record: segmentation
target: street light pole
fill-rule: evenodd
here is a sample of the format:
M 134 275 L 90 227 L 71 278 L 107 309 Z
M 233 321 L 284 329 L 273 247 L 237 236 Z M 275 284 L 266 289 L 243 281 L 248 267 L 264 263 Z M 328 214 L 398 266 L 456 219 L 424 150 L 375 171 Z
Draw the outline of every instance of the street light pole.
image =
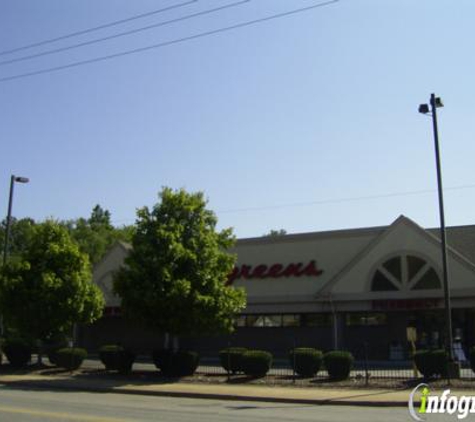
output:
M 9 244 L 11 221 L 12 208 L 13 200 L 14 188 L 15 182 L 22 183 L 28 183 L 29 179 L 25 177 L 20 177 L 11 175 L 10 187 L 9 196 L 8 209 L 6 223 L 4 243 L 3 254 L 3 267 L 6 264 L 8 255 Z M 4 335 L 3 317 L 0 313 L 0 335 Z
M 10 188 L 9 197 L 8 210 L 6 224 L 5 237 L 4 241 L 3 258 L 3 265 L 5 265 L 7 259 L 10 233 L 11 221 L 12 208 L 13 200 L 14 188 L 15 182 L 22 183 L 28 183 L 29 179 L 25 177 L 18 177 L 11 174 Z
M 446 332 L 450 361 L 454 360 L 453 342 L 452 319 L 450 293 L 448 271 L 448 265 L 446 239 L 446 234 L 445 221 L 442 178 L 438 133 L 437 114 L 437 107 L 435 95 L 431 93 L 430 106 L 431 104 L 434 139 L 436 160 L 438 188 L 440 222 L 440 233 L 442 252 L 444 295 L 446 314 Z
M 446 236 L 445 220 L 443 194 L 442 176 L 439 143 L 437 117 L 437 108 L 443 107 L 441 99 L 432 93 L 430 99 L 430 109 L 433 126 L 435 153 L 437 173 L 438 195 L 439 206 L 440 224 L 441 251 L 442 255 L 443 284 L 446 319 L 446 347 L 450 362 L 454 362 L 453 338 L 452 329 L 452 318 L 449 281 Z M 419 112 L 425 114 L 429 114 L 429 107 L 426 103 L 419 106 Z

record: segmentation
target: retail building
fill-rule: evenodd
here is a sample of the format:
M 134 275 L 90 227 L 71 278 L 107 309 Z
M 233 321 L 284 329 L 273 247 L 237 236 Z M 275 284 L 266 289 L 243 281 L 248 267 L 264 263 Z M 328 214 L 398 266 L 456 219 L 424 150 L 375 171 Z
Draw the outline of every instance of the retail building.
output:
M 210 355 L 229 344 L 266 349 L 282 355 L 294 345 L 317 347 L 324 350 L 335 349 L 347 349 L 360 356 L 364 349 L 371 359 L 400 359 L 407 356 L 406 327 L 416 326 L 418 347 L 441 345 L 444 326 L 444 310 L 441 259 L 441 246 L 437 229 L 424 229 L 403 215 L 389 226 L 265 237 L 238 240 L 232 252 L 237 254 L 236 266 L 229 279 L 229 283 L 237 287 L 243 287 L 247 293 L 247 307 L 236 321 L 237 329 L 233 335 L 210 338 L 188 338 L 182 340 L 182 345 L 193 348 Z M 112 293 L 112 273 L 119 268 L 130 249 L 127 244 L 117 243 L 94 269 L 94 280 L 103 291 L 106 299 L 106 315 L 93 326 L 82 328 L 80 341 L 90 350 L 109 342 L 119 342 L 144 351 L 160 344 L 160 336 L 123 320 L 120 314 L 120 299 Z M 475 225 L 447 228 L 449 269 L 455 336 L 461 340 L 465 348 L 475 344 Z

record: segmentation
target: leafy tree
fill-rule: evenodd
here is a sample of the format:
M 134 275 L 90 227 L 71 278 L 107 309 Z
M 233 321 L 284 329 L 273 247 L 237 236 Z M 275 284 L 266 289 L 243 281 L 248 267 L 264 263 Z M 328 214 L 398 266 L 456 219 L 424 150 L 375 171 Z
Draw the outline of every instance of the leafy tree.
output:
M 187 334 L 207 334 L 232 331 L 234 315 L 245 307 L 245 292 L 226 285 L 226 280 L 234 265 L 235 257 L 225 251 L 235 242 L 231 229 L 216 232 L 217 218 L 213 212 L 206 209 L 206 202 L 202 193 L 188 193 L 184 190 L 174 191 L 169 188 L 164 188 L 159 195 L 160 200 L 151 210 L 147 207 L 137 210 L 136 230 L 132 240 L 133 248 L 123 267 L 116 273 L 114 280 L 114 289 L 122 300 L 122 309 L 127 316 L 134 318 L 154 329 L 177 336 Z
M 89 224 L 92 228 L 97 227 L 108 229 L 113 229 L 110 219 L 111 215 L 108 210 L 104 210 L 101 206 L 97 204 L 93 209 L 90 217 L 88 221 Z
M 10 232 L 8 248 L 8 252 L 9 256 L 14 256 L 22 253 L 25 247 L 29 242 L 33 232 L 33 226 L 35 225 L 35 221 L 30 218 L 17 219 L 12 216 L 10 223 Z M 0 228 L 0 239 L 2 251 L 3 252 L 6 230 L 6 219 L 2 221 Z
M 130 226 L 125 226 L 121 228 L 115 228 L 111 223 L 110 219 L 111 215 L 109 211 L 103 209 L 100 205 L 96 205 L 93 209 L 89 218 L 80 218 L 63 222 L 63 225 L 68 228 L 74 240 L 78 243 L 80 250 L 88 255 L 92 265 L 101 260 L 104 255 L 110 248 L 112 244 L 119 240 L 129 241 L 130 243 L 133 230 Z
M 56 335 L 70 332 L 73 323 L 91 323 L 101 316 L 104 303 L 101 291 L 92 281 L 90 265 L 86 255 L 81 253 L 65 228 L 57 222 L 46 221 L 32 226 L 31 235 L 20 254 L 8 260 L 0 273 L 0 308 L 3 313 L 7 327 L 16 331 L 22 335 L 33 339 L 46 340 Z
M 270 232 L 262 236 L 265 237 L 274 237 L 283 236 L 287 234 L 287 231 L 284 229 L 278 229 L 280 230 L 271 229 Z

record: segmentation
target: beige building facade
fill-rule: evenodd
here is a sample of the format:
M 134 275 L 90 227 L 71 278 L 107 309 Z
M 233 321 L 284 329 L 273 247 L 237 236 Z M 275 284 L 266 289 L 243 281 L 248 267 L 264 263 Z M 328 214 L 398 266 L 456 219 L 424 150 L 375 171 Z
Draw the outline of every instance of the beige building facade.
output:
M 244 239 L 239 240 L 231 252 L 237 255 L 236 266 L 227 283 L 246 289 L 248 306 L 236 321 L 237 330 L 233 335 L 213 338 L 184 339 L 184 345 L 210 355 L 230 344 L 265 349 L 284 355 L 293 346 L 310 346 L 322 349 L 347 349 L 358 355 L 364 352 L 376 359 L 404 359 L 407 355 L 406 327 L 416 326 L 418 347 L 439 346 L 443 343 L 444 312 L 440 241 L 437 229 L 424 229 L 408 218 L 400 216 L 390 226 Z M 122 265 L 130 249 L 129 245 L 118 243 L 94 269 L 94 280 L 104 293 L 106 301 L 105 317 L 93 326 L 83 329 L 82 339 L 86 347 L 93 348 L 109 342 L 119 342 L 142 350 L 158 345 L 161 336 L 125 322 L 120 315 L 120 300 L 112 292 L 112 273 Z M 448 259 L 455 334 L 466 348 L 475 344 L 475 226 L 448 227 Z

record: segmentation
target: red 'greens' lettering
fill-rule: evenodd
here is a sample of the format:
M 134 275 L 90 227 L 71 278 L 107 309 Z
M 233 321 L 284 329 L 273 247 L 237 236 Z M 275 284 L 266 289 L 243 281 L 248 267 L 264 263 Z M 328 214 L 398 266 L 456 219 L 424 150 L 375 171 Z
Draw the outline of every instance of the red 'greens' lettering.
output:
M 290 263 L 285 266 L 277 263 L 269 266 L 264 264 L 260 264 L 256 266 L 247 265 L 235 266 L 229 276 L 227 284 L 233 284 L 233 282 L 239 279 L 251 279 L 256 278 L 258 279 L 290 277 L 299 277 L 303 276 L 312 277 L 317 277 L 323 274 L 323 270 L 318 267 L 315 260 L 311 260 L 308 264 L 304 265 L 303 263 Z

